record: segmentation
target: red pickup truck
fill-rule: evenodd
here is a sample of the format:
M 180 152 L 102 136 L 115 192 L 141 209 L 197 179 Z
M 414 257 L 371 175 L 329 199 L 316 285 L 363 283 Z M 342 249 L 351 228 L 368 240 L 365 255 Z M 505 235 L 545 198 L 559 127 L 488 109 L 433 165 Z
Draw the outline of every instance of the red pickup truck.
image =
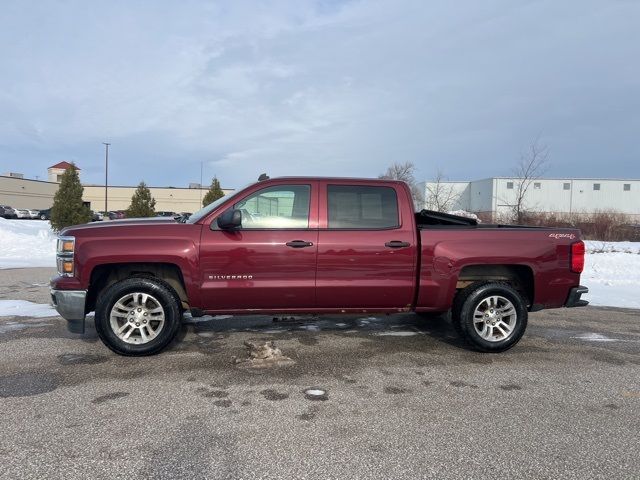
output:
M 340 313 L 451 312 L 456 331 L 476 350 L 491 352 L 504 351 L 517 343 L 525 331 L 529 310 L 587 305 L 580 297 L 589 290 L 579 284 L 585 249 L 578 230 L 478 224 L 474 220 L 425 210 L 415 213 L 409 186 L 399 181 L 361 179 L 288 177 L 261 181 L 220 199 L 182 221 L 171 219 L 132 219 L 69 227 L 60 233 L 57 250 L 58 275 L 51 280 L 52 301 L 72 332 L 83 333 L 86 314 L 95 310 L 95 327 L 101 339 L 111 350 L 124 355 L 149 355 L 160 351 L 174 339 L 186 309 L 195 317 L 207 314 Z

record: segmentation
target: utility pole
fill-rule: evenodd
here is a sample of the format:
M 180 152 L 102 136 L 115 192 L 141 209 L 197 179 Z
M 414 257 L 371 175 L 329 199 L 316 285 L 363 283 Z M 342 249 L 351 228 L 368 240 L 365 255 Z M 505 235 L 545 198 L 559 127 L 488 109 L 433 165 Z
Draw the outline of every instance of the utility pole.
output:
M 203 184 L 202 186 L 203 178 L 203 161 L 201 161 L 200 178 L 200 202 L 198 208 L 196 211 L 202 208 L 202 192 Z
M 105 146 L 105 208 L 105 215 L 107 215 L 108 210 L 107 206 L 108 192 L 108 161 L 109 149 L 110 143 L 104 142 L 103 143 Z

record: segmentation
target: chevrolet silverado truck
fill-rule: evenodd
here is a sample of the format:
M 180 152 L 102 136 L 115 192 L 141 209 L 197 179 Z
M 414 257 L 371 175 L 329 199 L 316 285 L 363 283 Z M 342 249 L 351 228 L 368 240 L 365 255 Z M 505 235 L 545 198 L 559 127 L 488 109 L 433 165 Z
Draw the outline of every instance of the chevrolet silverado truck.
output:
M 95 327 L 102 341 L 117 354 L 137 356 L 158 353 L 175 338 L 186 310 L 193 316 L 224 314 L 291 314 L 431 312 L 450 312 L 455 329 L 476 351 L 501 352 L 515 345 L 525 332 L 529 312 L 547 308 L 586 306 L 580 296 L 589 290 L 579 284 L 585 249 L 578 230 L 479 224 L 475 220 L 424 210 L 416 214 L 409 187 L 401 181 L 360 179 L 288 177 L 261 181 L 215 201 L 187 219 L 133 219 L 75 226 L 62 230 L 57 243 L 57 276 L 51 280 L 52 301 L 72 332 L 83 333 L 86 315 L 95 310 Z

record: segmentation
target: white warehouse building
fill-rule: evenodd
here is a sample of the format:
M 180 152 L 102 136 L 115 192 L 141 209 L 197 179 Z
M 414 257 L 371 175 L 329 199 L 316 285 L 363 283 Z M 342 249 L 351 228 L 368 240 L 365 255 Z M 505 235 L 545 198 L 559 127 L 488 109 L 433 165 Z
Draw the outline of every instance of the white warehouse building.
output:
M 561 214 L 587 214 L 599 211 L 613 210 L 627 215 L 636 221 L 640 221 L 640 180 L 622 179 L 600 179 L 547 178 L 532 180 L 524 198 L 523 205 L 525 210 L 535 212 L 551 212 Z M 447 181 L 441 182 L 424 182 L 421 187 L 425 197 L 425 208 L 436 209 L 437 204 L 449 211 L 462 210 L 488 216 L 495 220 L 511 213 L 516 202 L 518 187 L 522 179 L 514 177 L 494 177 L 468 182 Z

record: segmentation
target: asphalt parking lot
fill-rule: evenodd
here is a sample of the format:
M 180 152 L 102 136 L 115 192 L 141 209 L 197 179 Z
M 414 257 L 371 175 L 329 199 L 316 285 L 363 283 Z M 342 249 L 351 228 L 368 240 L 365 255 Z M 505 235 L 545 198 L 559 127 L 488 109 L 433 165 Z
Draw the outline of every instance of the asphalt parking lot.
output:
M 532 313 L 525 338 L 509 352 L 493 355 L 470 352 L 458 341 L 446 317 L 425 318 L 415 315 L 297 318 L 274 322 L 272 317 L 217 318 L 185 324 L 179 341 L 161 355 L 143 358 L 118 357 L 101 344 L 92 328 L 82 337 L 68 333 L 61 318 L 1 317 L 0 326 L 0 478 L 318 478 L 329 479 L 360 478 L 638 478 L 640 474 L 640 310 L 589 308 Z M 47 282 L 52 269 L 0 270 L 0 298 L 48 302 Z M 243 342 L 272 340 L 294 364 L 253 370 L 233 363 L 233 357 L 246 357 Z M 311 387 L 326 391 L 318 400 L 303 393 Z

